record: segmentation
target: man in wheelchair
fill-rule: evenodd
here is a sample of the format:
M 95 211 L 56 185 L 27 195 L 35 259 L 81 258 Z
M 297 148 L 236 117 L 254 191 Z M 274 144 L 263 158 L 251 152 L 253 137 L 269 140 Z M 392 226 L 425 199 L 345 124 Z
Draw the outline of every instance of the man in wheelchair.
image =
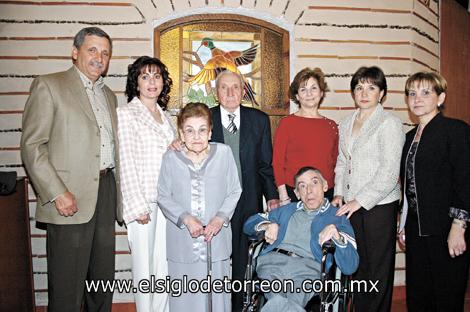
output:
M 321 272 L 322 244 L 330 240 L 336 245 L 334 256 L 336 264 L 343 274 L 349 275 L 355 272 L 358 266 L 359 258 L 356 248 L 354 233 L 349 221 L 345 216 L 336 216 L 337 209 L 323 195 L 328 189 L 327 183 L 318 169 L 311 167 L 302 167 L 294 177 L 296 194 L 302 201 L 286 205 L 266 213 L 253 215 L 246 222 L 244 226 L 244 232 L 252 237 L 257 235 L 260 231 L 264 231 L 265 240 L 270 244 L 258 256 L 256 273 L 261 280 L 293 280 L 295 291 L 277 293 L 269 292 L 265 294 L 268 301 L 261 311 L 305 311 L 304 307 L 315 294 L 315 292 L 302 289 L 305 280 L 319 280 Z M 333 261 L 331 254 L 326 261 L 326 269 L 328 270 Z

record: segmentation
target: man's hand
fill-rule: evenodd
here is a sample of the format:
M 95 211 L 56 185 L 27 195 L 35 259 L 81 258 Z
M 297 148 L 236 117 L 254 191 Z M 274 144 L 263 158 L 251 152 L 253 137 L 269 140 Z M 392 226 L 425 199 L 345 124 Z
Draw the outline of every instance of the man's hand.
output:
M 336 239 L 334 240 L 339 240 L 341 237 L 335 225 L 333 224 L 332 224 L 325 226 L 325 228 L 319 233 L 319 237 L 318 241 L 321 247 L 326 241 L 328 241 L 332 238 Z
M 181 151 L 183 148 L 184 144 L 180 139 L 176 138 L 173 142 L 172 141 L 168 148 L 171 150 L 176 151 Z
M 224 223 L 224 222 L 223 218 L 216 216 L 211 219 L 211 220 L 207 225 L 204 230 L 205 241 L 211 241 L 212 237 L 217 235 L 220 231 Z
M 263 230 L 265 230 L 265 240 L 270 244 L 272 244 L 277 240 L 278 234 L 279 225 L 276 223 L 271 223 L 267 224 L 263 224 L 260 228 Z
M 341 206 L 339 210 L 336 212 L 336 216 L 341 216 L 347 213 L 347 218 L 349 219 L 352 215 L 355 212 L 361 208 L 361 205 L 355 200 L 353 200 Z
M 464 228 L 456 222 L 465 222 L 458 220 L 460 221 L 455 221 L 453 222 L 447 239 L 448 245 L 449 253 L 452 258 L 462 255 L 466 250 L 465 233 L 465 228 Z
M 151 221 L 149 212 L 139 216 L 136 220 L 137 223 L 142 224 L 146 224 Z
M 67 217 L 72 216 L 78 211 L 77 205 L 75 197 L 72 193 L 67 191 L 68 192 L 58 195 L 54 202 L 57 210 L 60 215 L 63 216 Z
M 267 201 L 267 207 L 268 211 L 274 210 L 275 209 L 279 207 L 280 206 L 280 202 L 279 199 L 272 199 Z

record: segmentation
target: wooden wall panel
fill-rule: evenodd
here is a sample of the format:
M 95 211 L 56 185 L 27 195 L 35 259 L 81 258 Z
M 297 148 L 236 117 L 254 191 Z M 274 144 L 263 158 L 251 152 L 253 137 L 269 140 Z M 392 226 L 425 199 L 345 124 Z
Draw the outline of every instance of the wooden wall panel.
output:
M 444 109 L 446 115 L 464 120 L 470 124 L 470 85 L 469 81 L 470 65 L 470 13 L 456 2 L 452 1 L 442 1 L 442 5 L 441 38 L 442 42 L 441 47 L 441 72 L 448 82 L 448 91 Z

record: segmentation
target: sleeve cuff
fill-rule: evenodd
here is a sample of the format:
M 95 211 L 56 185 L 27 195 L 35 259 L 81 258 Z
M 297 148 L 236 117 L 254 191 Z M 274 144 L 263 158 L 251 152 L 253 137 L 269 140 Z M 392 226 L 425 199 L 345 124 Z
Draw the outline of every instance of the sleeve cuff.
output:
M 191 215 L 189 214 L 191 213 L 185 212 L 183 213 L 179 216 L 176 226 L 180 228 L 180 229 L 184 229 L 186 227 L 183 222 L 186 217 Z
M 223 225 L 225 227 L 227 227 L 229 225 L 230 221 L 230 219 L 226 216 L 227 215 L 221 212 L 217 212 L 216 216 L 222 218 L 224 222 Z
M 345 236 L 342 235 L 342 233 L 339 233 L 340 237 L 340 239 L 336 239 L 333 237 L 332 239 L 336 246 L 340 248 L 345 248 L 347 245 L 347 241 L 345 237 Z
M 272 222 L 268 221 L 263 221 L 261 222 L 256 225 L 255 226 L 255 231 L 257 232 L 262 231 L 260 228 L 260 226 L 265 224 L 269 224 Z
M 470 222 L 470 214 L 468 211 L 453 207 L 450 207 L 449 211 L 449 215 L 451 218 L 461 220 L 466 222 Z

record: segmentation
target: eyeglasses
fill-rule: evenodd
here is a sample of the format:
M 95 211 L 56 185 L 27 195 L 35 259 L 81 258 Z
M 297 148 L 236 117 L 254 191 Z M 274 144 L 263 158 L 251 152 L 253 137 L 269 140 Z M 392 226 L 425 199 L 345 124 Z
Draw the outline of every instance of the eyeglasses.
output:
M 422 89 L 418 92 L 414 90 L 409 90 L 408 93 L 408 97 L 411 98 L 415 98 L 419 95 L 422 98 L 427 98 L 431 96 L 434 92 L 433 90 L 427 89 Z
M 192 128 L 188 128 L 183 130 L 184 135 L 189 138 L 193 138 L 196 137 L 196 133 L 199 137 L 204 137 L 208 135 L 209 131 L 207 128 L 201 128 L 197 130 L 196 130 Z

